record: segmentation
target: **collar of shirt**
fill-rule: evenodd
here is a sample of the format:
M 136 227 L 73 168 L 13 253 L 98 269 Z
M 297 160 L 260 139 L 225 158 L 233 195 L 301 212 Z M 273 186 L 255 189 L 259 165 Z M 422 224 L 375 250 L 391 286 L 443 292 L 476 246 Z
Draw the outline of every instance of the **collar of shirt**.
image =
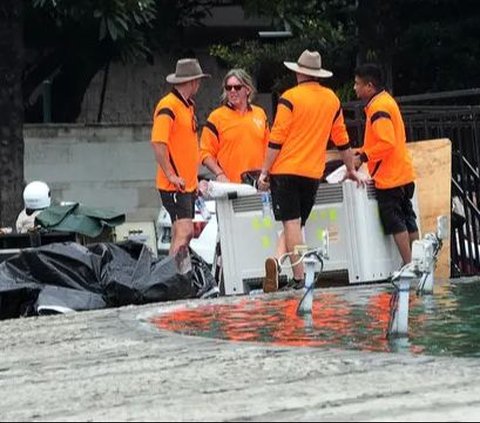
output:
M 319 81 L 315 79 L 307 79 L 309 80 L 304 80 L 296 84 L 299 85 L 310 83 L 321 85 Z
M 240 111 L 239 111 L 229 102 L 228 102 L 224 105 L 228 108 L 232 110 L 240 113 Z M 252 111 L 252 106 L 249 104 L 247 104 L 247 111 Z
M 370 98 L 366 100 L 364 105 L 364 109 L 367 110 L 368 108 L 375 99 L 382 94 L 386 92 L 384 89 L 382 89 L 373 94 Z
M 189 99 L 188 100 L 184 98 L 182 94 L 175 88 L 174 89 L 173 87 L 172 92 L 186 107 L 190 107 L 195 105 L 194 104 L 193 100 Z

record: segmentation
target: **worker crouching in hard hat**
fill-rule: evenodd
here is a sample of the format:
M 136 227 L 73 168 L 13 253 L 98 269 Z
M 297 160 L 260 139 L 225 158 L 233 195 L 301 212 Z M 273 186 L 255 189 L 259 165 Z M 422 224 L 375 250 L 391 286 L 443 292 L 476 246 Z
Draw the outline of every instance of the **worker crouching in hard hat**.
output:
M 50 206 L 51 202 L 51 198 L 50 189 L 46 183 L 39 181 L 33 181 L 26 186 L 23 193 L 24 205 L 25 208 L 22 210 L 17 218 L 16 225 L 16 231 L 19 233 L 25 233 L 35 228 L 35 217 L 44 209 Z

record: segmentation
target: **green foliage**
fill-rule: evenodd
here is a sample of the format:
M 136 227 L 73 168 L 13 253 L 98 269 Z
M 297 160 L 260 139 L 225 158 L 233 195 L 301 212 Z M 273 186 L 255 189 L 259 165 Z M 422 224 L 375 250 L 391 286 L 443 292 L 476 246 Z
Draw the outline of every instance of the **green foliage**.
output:
M 125 62 L 145 59 L 151 61 L 153 57 L 152 51 L 166 51 L 179 48 L 183 27 L 197 24 L 199 20 L 208 14 L 215 0 L 25 0 L 25 44 L 28 51 L 23 83 L 25 103 L 25 115 L 28 121 L 39 121 L 41 117 L 41 98 L 34 94 L 45 79 L 51 79 L 52 85 L 53 119 L 57 121 L 70 122 L 77 118 L 84 94 L 92 78 L 101 70 L 108 70 L 110 62 L 119 60 Z
M 241 67 L 256 76 L 259 91 L 268 91 L 281 92 L 293 85 L 294 81 L 291 74 L 283 65 L 283 61 L 296 61 L 300 54 L 306 49 L 320 51 L 325 68 L 334 70 L 340 64 L 351 66 L 350 60 L 354 53 L 347 45 L 348 35 L 342 25 L 334 26 L 328 22 L 313 19 L 309 21 L 303 21 L 303 31 L 289 40 L 267 43 L 259 41 L 239 41 L 231 45 L 224 45 L 220 44 L 214 45 L 210 48 L 210 54 L 219 59 L 221 63 L 227 67 Z
M 210 15 L 211 8 L 217 3 L 215 0 L 156 0 L 157 16 L 152 28 L 149 32 L 149 41 L 152 48 L 158 51 L 169 52 L 173 51 L 177 54 L 191 48 L 191 45 L 185 45 L 183 34 L 186 28 L 201 26 L 201 20 Z
M 245 0 L 243 4 L 248 15 L 252 15 L 269 17 L 274 24 L 282 25 L 286 22 L 292 29 L 296 33 L 300 33 L 305 29 L 310 29 L 317 24 L 321 24 L 328 22 L 335 26 L 338 21 L 339 16 L 351 13 L 355 5 L 355 0 L 256 0 Z
M 70 32 L 71 28 L 77 28 L 80 32 L 84 29 L 92 30 L 99 43 L 106 42 L 114 46 L 114 50 L 121 59 L 127 60 L 137 56 L 144 56 L 149 53 L 145 35 L 145 28 L 151 26 L 156 17 L 156 0 L 32 0 L 33 7 L 39 9 L 57 29 L 58 33 Z
M 270 79 L 270 83 L 263 85 L 276 91 L 287 84 L 287 72 L 282 65 L 283 60 L 295 60 L 304 48 L 320 50 L 325 68 L 334 71 L 334 78 L 328 81 L 343 99 L 352 99 L 354 94 L 350 87 L 355 64 L 366 62 L 377 62 L 385 69 L 389 88 L 393 88 L 396 95 L 459 89 L 480 86 L 480 43 L 480 2 L 476 0 L 401 0 L 394 1 L 375 0 L 243 0 L 242 4 L 250 15 L 257 15 L 270 18 L 272 25 L 280 31 L 289 26 L 294 34 L 290 40 L 269 42 L 262 41 L 250 42 L 240 41 L 233 45 L 216 45 L 211 48 L 211 53 L 227 66 L 243 66 L 260 79 Z
M 429 92 L 455 90 L 476 87 L 480 87 L 480 45 L 478 41 L 480 37 L 480 2 L 468 0 L 457 2 L 445 0 L 425 0 L 417 9 L 419 15 L 407 25 L 403 29 L 398 47 L 395 52 L 395 78 L 396 93 L 403 95 Z M 399 17 L 403 20 L 407 19 L 407 14 L 405 10 L 403 15 Z
M 335 91 L 341 102 L 348 102 L 353 101 L 357 99 L 354 89 L 354 84 L 353 79 L 352 81 L 346 82 L 338 87 Z
M 167 0 L 164 3 L 163 8 L 172 8 L 172 3 L 174 3 L 173 9 L 175 10 L 176 18 L 175 24 L 180 27 L 185 27 L 198 25 L 201 19 L 210 14 L 210 10 L 217 2 L 214 0 L 177 0 L 174 2 Z

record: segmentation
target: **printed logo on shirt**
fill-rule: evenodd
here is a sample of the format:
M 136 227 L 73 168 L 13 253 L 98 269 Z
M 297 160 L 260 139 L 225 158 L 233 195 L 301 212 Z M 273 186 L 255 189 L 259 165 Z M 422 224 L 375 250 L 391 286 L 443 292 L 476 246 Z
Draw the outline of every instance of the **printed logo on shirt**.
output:
M 253 118 L 253 121 L 258 128 L 261 128 L 265 126 L 264 121 L 263 119 L 259 118 Z

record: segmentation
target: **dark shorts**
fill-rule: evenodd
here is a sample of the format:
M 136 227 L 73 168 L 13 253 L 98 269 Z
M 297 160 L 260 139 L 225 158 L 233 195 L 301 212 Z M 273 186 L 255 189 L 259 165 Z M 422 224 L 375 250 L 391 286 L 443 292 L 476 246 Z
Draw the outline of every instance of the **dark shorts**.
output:
M 270 186 L 272 198 L 272 202 L 275 220 L 280 221 L 286 221 L 301 218 L 301 226 L 304 226 L 313 207 L 319 184 L 319 180 L 296 175 L 270 175 Z
M 174 192 L 159 190 L 162 202 L 163 205 L 169 214 L 171 218 L 172 223 L 180 219 L 193 219 L 195 210 L 194 206 L 196 197 L 196 193 L 186 193 Z
M 415 184 L 413 182 L 406 185 L 389 189 L 376 189 L 377 198 L 381 222 L 386 235 L 401 233 L 406 231 L 410 233 L 417 232 L 418 228 L 416 222 L 416 215 L 413 209 L 412 200 L 415 188 Z

